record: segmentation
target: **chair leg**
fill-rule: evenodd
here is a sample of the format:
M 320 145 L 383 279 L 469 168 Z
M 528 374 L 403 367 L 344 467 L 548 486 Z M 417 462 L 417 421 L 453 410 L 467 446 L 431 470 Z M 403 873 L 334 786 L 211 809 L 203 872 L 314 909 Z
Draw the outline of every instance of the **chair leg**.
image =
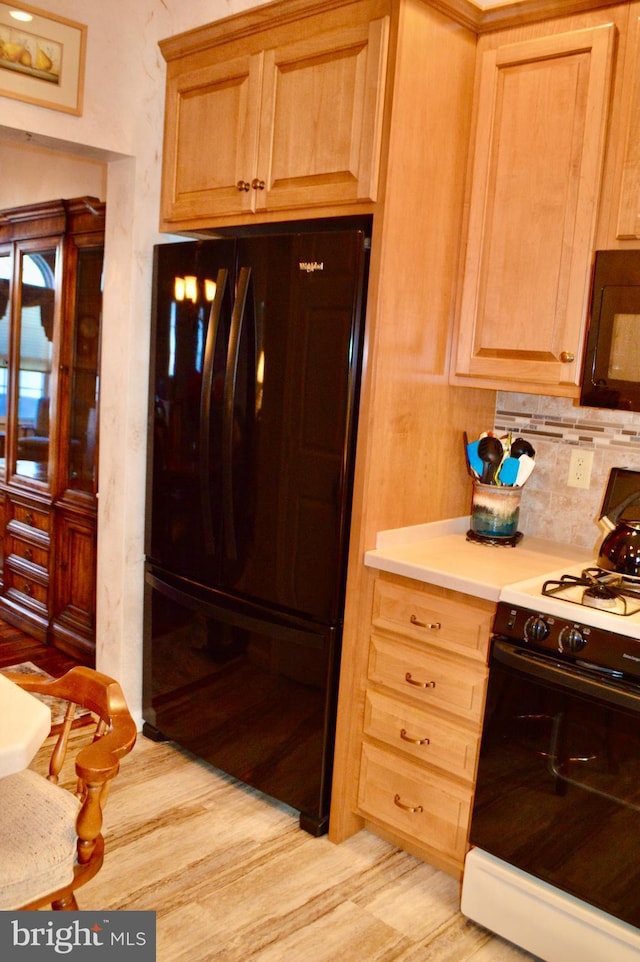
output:
M 73 892 L 69 892 L 59 899 L 52 902 L 52 909 L 59 911 L 78 911 L 78 905 L 75 896 Z

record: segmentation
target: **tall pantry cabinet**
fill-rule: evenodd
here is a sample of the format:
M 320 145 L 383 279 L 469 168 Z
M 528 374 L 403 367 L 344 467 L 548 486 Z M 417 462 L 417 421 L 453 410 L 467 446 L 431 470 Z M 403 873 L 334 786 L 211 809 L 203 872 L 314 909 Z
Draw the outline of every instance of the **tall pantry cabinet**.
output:
M 91 665 L 94 660 L 95 581 L 97 501 L 97 446 L 99 362 L 105 205 L 94 198 L 81 197 L 0 211 L 0 545 L 2 549 L 2 579 L 0 589 L 0 617 L 46 643 L 52 644 Z

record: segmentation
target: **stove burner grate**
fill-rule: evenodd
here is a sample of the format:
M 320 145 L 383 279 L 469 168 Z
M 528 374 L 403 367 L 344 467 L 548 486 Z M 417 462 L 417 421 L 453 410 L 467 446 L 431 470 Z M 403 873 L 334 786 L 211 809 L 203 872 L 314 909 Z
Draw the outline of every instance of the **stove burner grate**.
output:
M 591 607 L 621 616 L 630 616 L 640 612 L 640 586 L 637 582 L 631 583 L 627 581 L 620 575 L 594 567 L 585 569 L 579 576 L 566 574 L 557 579 L 550 579 L 544 582 L 541 593 L 546 596 L 558 596 L 563 600 L 584 607 Z M 574 597 L 575 589 L 585 588 L 580 596 Z

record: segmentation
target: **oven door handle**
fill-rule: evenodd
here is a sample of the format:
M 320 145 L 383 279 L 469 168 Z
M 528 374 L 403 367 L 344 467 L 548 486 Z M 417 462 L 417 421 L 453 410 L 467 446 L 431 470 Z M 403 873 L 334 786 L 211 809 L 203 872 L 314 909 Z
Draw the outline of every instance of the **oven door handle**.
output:
M 594 677 L 592 671 L 570 664 L 553 662 L 548 656 L 542 656 L 508 643 L 499 638 L 493 638 L 492 659 L 511 669 L 544 682 L 615 705 L 634 712 L 640 711 L 640 691 L 628 687 L 624 681 L 618 682 Z

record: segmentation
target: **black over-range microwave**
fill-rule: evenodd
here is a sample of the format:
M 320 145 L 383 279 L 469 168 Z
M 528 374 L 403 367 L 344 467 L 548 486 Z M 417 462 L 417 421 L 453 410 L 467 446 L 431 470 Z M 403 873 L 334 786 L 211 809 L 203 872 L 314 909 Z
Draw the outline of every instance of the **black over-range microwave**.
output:
M 596 252 L 591 300 L 590 320 L 584 361 L 580 404 L 584 406 L 640 411 L 640 250 L 610 250 Z

